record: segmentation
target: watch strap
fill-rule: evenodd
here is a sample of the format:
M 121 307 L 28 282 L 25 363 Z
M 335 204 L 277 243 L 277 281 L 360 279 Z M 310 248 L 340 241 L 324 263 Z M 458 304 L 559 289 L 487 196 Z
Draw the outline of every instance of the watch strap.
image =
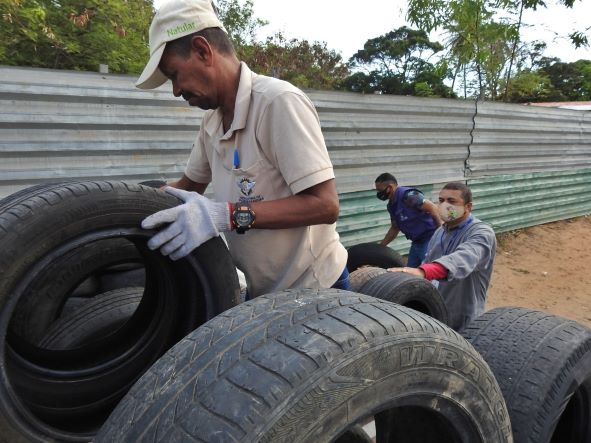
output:
M 254 224 L 255 220 L 255 214 L 251 207 L 250 202 L 238 202 L 234 204 L 233 219 L 233 223 L 235 227 L 237 233 L 244 234 L 247 230 L 251 229 Z M 244 222 L 248 219 L 248 223 Z

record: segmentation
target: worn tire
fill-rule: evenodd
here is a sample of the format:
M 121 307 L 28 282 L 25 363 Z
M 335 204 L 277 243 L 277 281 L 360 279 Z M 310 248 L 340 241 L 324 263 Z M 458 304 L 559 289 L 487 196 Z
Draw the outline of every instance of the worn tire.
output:
M 92 297 L 113 288 L 105 278 L 109 273 L 108 269 L 122 263 L 134 263 L 142 269 L 142 258 L 134 244 L 123 238 L 111 238 L 85 244 L 53 260 L 44 267 L 37 276 L 28 286 L 28 290 L 23 293 L 12 315 L 10 326 L 11 332 L 32 343 L 37 343 L 42 340 L 46 330 L 61 314 L 63 308 L 69 297 Z M 144 285 L 142 281 L 135 285 Z
M 43 332 L 60 314 L 68 296 L 83 296 L 90 297 L 113 288 L 107 278 L 117 273 L 109 273 L 108 265 L 115 266 L 121 263 L 138 262 L 141 258 L 133 244 L 123 239 L 116 238 L 96 242 L 85 245 L 72 254 L 61 257 L 48 264 L 43 270 L 45 277 L 38 278 L 29 286 L 29 290 L 19 302 L 17 309 L 13 314 L 10 327 L 12 332 L 35 344 L 42 338 Z M 18 191 L 0 200 L 0 214 L 33 198 L 46 194 L 50 191 L 63 188 L 68 182 L 59 182 L 55 183 L 41 183 Z M 140 279 L 135 278 L 136 285 Z M 82 282 L 82 276 L 86 276 Z
M 433 284 L 426 280 L 412 275 L 398 272 L 387 272 L 373 278 L 365 283 L 357 292 L 399 304 L 420 312 L 447 324 L 449 319 L 448 311 L 443 298 Z
M 366 432 L 361 425 L 354 425 L 343 434 L 335 440 L 335 443 L 374 443 L 373 439 Z
M 354 292 L 359 292 L 359 290 L 365 283 L 379 275 L 386 273 L 387 271 L 386 269 L 377 267 L 369 266 L 361 267 L 350 273 L 350 280 L 351 290 Z
M 71 312 L 58 318 L 47 330 L 39 344 L 42 348 L 55 350 L 76 348 L 103 337 L 123 326 L 132 316 L 141 301 L 144 287 L 130 287 L 117 289 L 98 295 L 87 300 Z
M 511 441 L 509 420 L 502 396 L 491 372 L 478 354 L 461 336 L 437 321 L 399 305 L 359 294 L 331 289 L 287 291 L 261 296 L 225 312 L 191 333 L 159 360 L 134 386 L 113 412 L 96 437 L 95 443 L 164 441 L 243 442 L 332 442 L 349 429 L 382 411 L 412 412 L 417 421 L 411 424 L 391 423 L 393 431 L 407 436 L 396 441 L 402 443 L 417 441 L 427 443 L 459 441 L 501 443 Z
M 45 187 L 11 200 L 0 213 L 0 354 L 0 442 L 88 441 L 126 391 L 153 362 L 186 334 L 217 314 L 239 303 L 239 286 L 231 257 L 221 238 L 212 239 L 201 246 L 185 259 L 174 262 L 147 248 L 145 242 L 153 232 L 140 229 L 141 220 L 152 213 L 180 204 L 176 198 L 148 187 L 114 182 L 73 182 Z M 34 315 L 36 309 L 43 310 L 66 304 L 68 295 L 58 291 L 44 299 L 37 299 L 33 289 L 51 281 L 52 275 L 47 272 L 68 257 L 74 257 L 88 245 L 121 238 L 133 244 L 141 258 L 147 274 L 144 296 L 132 318 L 123 326 L 102 339 L 77 348 L 59 351 L 41 348 L 9 326 L 15 324 L 23 310 Z M 77 273 L 72 280 L 82 281 L 86 276 Z
M 462 332 L 488 363 L 502 389 L 511 419 L 515 443 L 587 443 L 591 441 L 591 329 L 576 322 L 546 313 L 523 308 L 505 307 L 491 310 L 471 322 Z
M 0 200 L 0 212 L 4 211 L 11 206 L 16 204 L 36 194 L 42 193 L 51 188 L 63 186 L 64 182 L 60 182 L 56 183 L 40 183 L 20 190 L 5 197 Z
M 347 267 L 350 273 L 363 266 L 371 266 L 383 268 L 398 267 L 404 266 L 404 260 L 397 252 L 387 246 L 384 246 L 377 243 L 362 243 L 348 248 L 348 254 Z
M 140 185 L 146 186 L 158 189 L 159 188 L 166 185 L 166 182 L 162 180 L 157 179 L 153 180 L 148 180 L 137 183 Z

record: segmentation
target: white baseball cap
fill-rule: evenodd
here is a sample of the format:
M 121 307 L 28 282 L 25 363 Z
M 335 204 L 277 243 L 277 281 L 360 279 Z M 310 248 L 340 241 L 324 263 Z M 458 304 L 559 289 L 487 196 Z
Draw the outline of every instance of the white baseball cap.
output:
M 167 42 L 171 41 L 207 28 L 220 28 L 225 31 L 223 25 L 215 13 L 211 0 L 167 0 L 156 13 L 152 21 L 149 32 L 150 58 L 138 80 L 136 81 L 135 86 L 141 89 L 154 89 L 165 83 L 167 78 L 158 67 Z

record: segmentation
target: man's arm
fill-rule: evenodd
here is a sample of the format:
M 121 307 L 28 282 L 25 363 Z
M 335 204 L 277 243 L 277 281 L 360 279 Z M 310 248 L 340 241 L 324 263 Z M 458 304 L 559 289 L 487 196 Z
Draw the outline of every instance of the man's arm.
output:
M 255 222 L 252 228 L 271 229 L 280 229 L 322 224 L 331 224 L 337 221 L 339 213 L 339 204 L 335 181 L 331 179 L 323 182 L 304 190 L 297 194 L 286 198 L 270 201 L 254 202 L 251 206 L 255 216 Z
M 441 280 L 446 279 L 449 271 L 445 267 L 439 263 L 435 262 L 425 263 L 421 265 L 417 268 L 405 267 L 388 268 L 388 272 L 399 272 L 408 273 L 415 276 L 429 280 Z
M 387 245 L 395 239 L 400 231 L 399 228 L 394 225 L 391 225 L 384 238 L 380 243 L 380 244 L 385 246 Z
M 482 228 L 478 231 L 471 234 L 453 251 L 447 255 L 440 257 L 429 263 L 425 263 L 418 268 L 393 268 L 387 269 L 391 272 L 404 272 L 429 279 L 440 279 L 459 280 L 467 277 L 478 268 L 481 264 L 493 259 L 496 242 L 494 231 L 489 227 L 487 228 Z
M 202 195 L 205 191 L 208 185 L 207 183 L 199 183 L 194 181 L 189 178 L 184 174 L 179 180 L 168 182 L 166 186 L 168 186 L 188 191 L 197 192 Z
M 339 204 L 335 181 L 331 179 L 306 189 L 295 195 L 286 198 L 270 201 L 254 202 L 250 205 L 255 215 L 255 222 L 252 228 L 269 229 L 280 229 L 297 227 L 320 224 L 331 224 L 337 221 L 339 213 Z M 203 194 L 208 184 L 194 182 L 185 175 L 180 179 L 167 185 L 173 187 Z
M 438 207 L 432 202 L 426 199 L 421 191 L 414 189 L 410 189 L 405 193 L 403 197 L 403 201 L 407 207 L 414 209 L 419 210 L 426 213 L 429 213 L 438 227 L 442 225 L 443 222 L 439 214 Z
M 430 214 L 438 227 L 442 225 L 443 221 L 440 216 L 438 207 L 434 203 L 430 201 L 425 199 L 422 204 L 421 209 L 422 211 Z
M 439 263 L 449 271 L 448 280 L 466 278 L 482 263 L 493 258 L 496 245 L 496 241 L 494 231 L 489 228 L 481 229 L 472 233 L 451 253 L 434 260 L 435 263 Z

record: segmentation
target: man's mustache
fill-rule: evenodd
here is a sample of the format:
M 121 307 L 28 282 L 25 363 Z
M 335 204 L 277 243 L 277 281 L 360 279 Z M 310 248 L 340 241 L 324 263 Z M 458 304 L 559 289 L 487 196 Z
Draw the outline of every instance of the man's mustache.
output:
M 184 90 L 181 94 L 184 100 L 189 101 L 191 98 L 195 97 L 194 94 L 193 94 L 189 92 L 184 92 Z

